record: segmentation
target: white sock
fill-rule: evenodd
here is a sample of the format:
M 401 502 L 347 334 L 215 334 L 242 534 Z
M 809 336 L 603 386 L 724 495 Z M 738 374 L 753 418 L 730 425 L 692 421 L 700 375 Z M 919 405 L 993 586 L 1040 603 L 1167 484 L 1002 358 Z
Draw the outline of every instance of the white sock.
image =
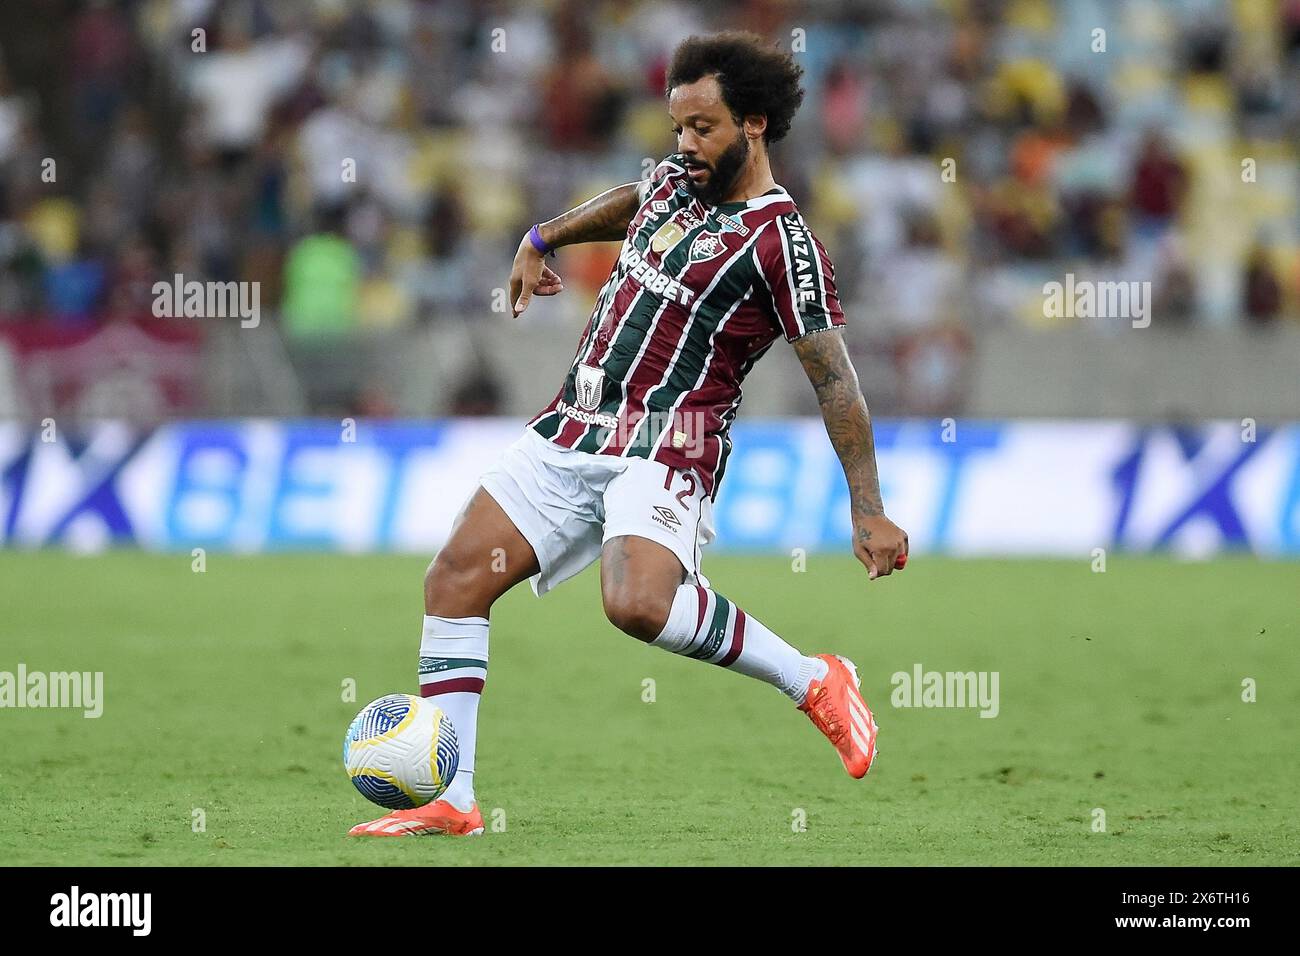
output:
M 676 592 L 668 620 L 662 633 L 651 643 L 668 651 L 712 663 L 770 683 L 798 703 L 802 703 L 811 681 L 825 676 L 829 666 L 821 659 L 805 656 L 765 626 L 715 591 L 695 585 L 681 585 Z
M 459 810 L 468 811 L 475 802 L 473 787 L 478 707 L 487 672 L 488 650 L 488 620 L 481 617 L 452 619 L 425 615 L 420 649 L 419 678 L 421 696 L 432 699 L 450 718 L 457 734 L 459 749 L 458 771 L 443 797 Z

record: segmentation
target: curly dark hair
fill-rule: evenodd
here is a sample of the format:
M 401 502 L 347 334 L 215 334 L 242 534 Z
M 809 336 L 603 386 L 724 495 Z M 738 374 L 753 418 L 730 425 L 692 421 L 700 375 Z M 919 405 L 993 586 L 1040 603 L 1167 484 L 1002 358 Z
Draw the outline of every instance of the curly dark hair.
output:
M 722 98 L 738 124 L 748 115 L 766 115 L 767 121 L 764 142 L 776 142 L 788 133 L 795 113 L 803 100 L 804 91 L 799 82 L 804 70 L 787 54 L 752 32 L 730 31 L 706 36 L 692 36 L 681 42 L 675 51 L 667 72 L 666 93 L 678 86 L 693 83 L 706 76 L 714 75 L 721 88 Z

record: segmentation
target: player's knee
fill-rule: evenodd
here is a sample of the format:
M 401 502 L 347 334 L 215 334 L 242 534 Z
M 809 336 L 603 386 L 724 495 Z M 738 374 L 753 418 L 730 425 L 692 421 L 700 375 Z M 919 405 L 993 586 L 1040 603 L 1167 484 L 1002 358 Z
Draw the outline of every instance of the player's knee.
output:
M 481 579 L 484 569 L 476 562 L 457 552 L 456 548 L 448 547 L 438 553 L 426 571 L 424 579 L 424 589 L 426 612 L 448 616 L 465 616 L 458 613 L 449 613 L 462 609 L 468 601 L 476 605 L 481 602 L 483 588 Z
M 648 642 L 654 640 L 662 632 L 668 617 L 670 606 L 656 595 L 634 589 L 619 589 L 603 592 L 602 597 L 606 616 L 611 623 L 626 634 Z

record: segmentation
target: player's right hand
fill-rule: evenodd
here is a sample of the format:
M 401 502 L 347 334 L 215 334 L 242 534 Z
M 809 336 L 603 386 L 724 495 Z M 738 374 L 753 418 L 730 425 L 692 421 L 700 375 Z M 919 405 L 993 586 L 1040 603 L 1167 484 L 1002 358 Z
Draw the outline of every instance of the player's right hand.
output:
M 909 546 L 907 533 L 883 515 L 854 517 L 854 551 L 859 560 L 868 570 L 870 580 L 889 575 L 895 570 L 901 570 L 906 563 Z
M 542 256 L 525 236 L 520 244 L 515 257 L 510 278 L 509 291 L 514 317 L 520 316 L 526 308 L 533 294 L 547 296 L 557 294 L 564 290 L 561 278 L 545 264 Z

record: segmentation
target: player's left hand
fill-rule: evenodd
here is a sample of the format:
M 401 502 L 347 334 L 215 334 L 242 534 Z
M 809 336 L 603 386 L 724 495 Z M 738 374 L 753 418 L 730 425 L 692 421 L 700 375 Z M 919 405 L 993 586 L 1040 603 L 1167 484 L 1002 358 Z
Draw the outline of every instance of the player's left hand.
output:
M 545 296 L 558 294 L 563 291 L 563 283 L 560 276 L 543 263 L 541 275 L 537 285 L 533 291 L 535 295 Z
M 858 517 L 854 519 L 854 553 L 868 570 L 870 580 L 890 574 L 896 569 L 901 569 L 906 562 L 908 551 L 908 535 L 884 515 Z
M 526 235 L 521 241 L 513 263 L 509 283 L 509 291 L 513 314 L 516 318 L 525 311 L 533 294 L 544 296 L 556 295 L 563 291 L 563 283 L 561 277 L 546 265 L 541 254 L 532 245 Z

